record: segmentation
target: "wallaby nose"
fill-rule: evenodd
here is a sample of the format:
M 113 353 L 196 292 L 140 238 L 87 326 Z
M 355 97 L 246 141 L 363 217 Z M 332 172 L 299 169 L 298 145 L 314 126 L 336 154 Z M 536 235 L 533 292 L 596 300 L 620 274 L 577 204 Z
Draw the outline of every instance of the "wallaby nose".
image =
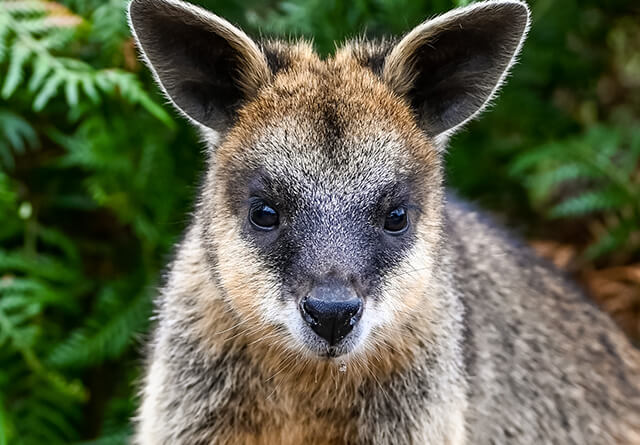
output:
M 310 293 L 302 302 L 300 308 L 304 319 L 315 332 L 332 346 L 336 344 L 350 332 L 360 319 L 362 312 L 362 301 L 351 287 L 340 283 L 331 282 L 315 286 Z

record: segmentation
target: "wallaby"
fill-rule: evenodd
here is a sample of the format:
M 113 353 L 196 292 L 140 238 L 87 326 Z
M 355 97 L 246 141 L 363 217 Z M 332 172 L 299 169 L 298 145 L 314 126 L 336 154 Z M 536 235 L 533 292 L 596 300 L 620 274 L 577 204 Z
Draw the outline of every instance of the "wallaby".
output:
M 487 106 L 511 67 L 529 28 L 528 5 L 516 0 L 478 2 L 424 22 L 398 41 L 348 41 L 331 57 L 321 60 L 307 42 L 254 41 L 223 18 L 178 0 L 132 0 L 129 9 L 130 25 L 143 57 L 169 100 L 200 130 L 208 148 L 208 166 L 191 225 L 179 246 L 157 303 L 157 322 L 150 348 L 135 441 L 144 444 L 640 444 L 640 355 L 606 315 L 589 302 L 580 290 L 473 207 L 448 192 L 443 185 L 443 154 L 448 138 Z

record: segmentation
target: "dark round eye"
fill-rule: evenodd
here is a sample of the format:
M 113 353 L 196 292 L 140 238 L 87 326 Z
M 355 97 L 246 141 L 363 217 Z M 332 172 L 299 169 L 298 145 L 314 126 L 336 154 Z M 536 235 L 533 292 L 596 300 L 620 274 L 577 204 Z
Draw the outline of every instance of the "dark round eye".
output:
M 279 217 L 276 210 L 264 202 L 259 202 L 252 206 L 249 213 L 249 220 L 256 228 L 264 230 L 270 230 L 275 228 L 279 222 Z
M 407 214 L 406 209 L 402 207 L 398 207 L 390 212 L 386 217 L 384 225 L 384 230 L 392 234 L 399 234 L 403 232 L 407 229 L 408 225 L 408 218 Z

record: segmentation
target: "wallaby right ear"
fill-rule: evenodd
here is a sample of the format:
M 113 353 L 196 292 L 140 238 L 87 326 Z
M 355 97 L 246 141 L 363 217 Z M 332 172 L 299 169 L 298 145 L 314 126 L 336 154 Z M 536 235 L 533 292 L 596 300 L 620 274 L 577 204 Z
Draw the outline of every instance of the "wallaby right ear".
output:
M 256 44 L 246 34 L 223 19 L 201 8 L 176 0 L 132 0 L 129 6 L 129 23 L 138 45 L 149 67 L 153 72 L 159 85 L 178 109 L 198 125 L 220 132 L 224 131 L 231 125 L 235 112 L 241 104 L 272 77 L 264 56 Z

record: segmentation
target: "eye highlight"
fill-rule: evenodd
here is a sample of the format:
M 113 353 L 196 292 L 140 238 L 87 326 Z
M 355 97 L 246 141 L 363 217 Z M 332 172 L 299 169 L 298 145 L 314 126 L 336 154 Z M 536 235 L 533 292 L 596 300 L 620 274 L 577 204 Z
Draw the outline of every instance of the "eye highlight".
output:
M 403 207 L 399 207 L 390 211 L 387 215 L 385 219 L 384 226 L 384 230 L 388 233 L 394 235 L 398 235 L 404 233 L 408 227 L 408 217 L 406 209 Z
M 249 220 L 254 227 L 260 230 L 273 230 L 279 225 L 279 216 L 276 210 L 264 201 L 258 201 L 251 206 L 249 212 Z

